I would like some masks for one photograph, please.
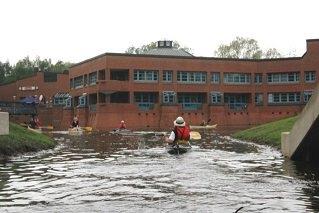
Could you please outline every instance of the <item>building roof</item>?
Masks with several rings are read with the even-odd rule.
[[[191,57],[195,57],[193,55],[182,49],[172,48],[155,48],[143,53],[145,55],[156,55],[173,56]]]

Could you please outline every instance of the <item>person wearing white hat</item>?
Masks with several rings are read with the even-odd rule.
[[[188,141],[190,138],[190,129],[188,125],[187,125],[182,117],[177,117],[175,121],[173,122],[174,124],[174,128],[172,132],[171,132],[169,137],[164,139],[168,143],[174,144],[178,141]]]

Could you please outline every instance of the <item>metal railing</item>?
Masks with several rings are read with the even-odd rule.
[[[248,104],[246,103],[228,103],[228,105],[229,109],[237,111],[243,111],[247,109]]]
[[[0,102],[0,111],[8,112],[11,115],[30,115],[37,114],[36,106],[31,104],[25,104],[17,102]]]
[[[140,110],[150,110],[154,108],[154,103],[138,103],[138,106]]]
[[[182,108],[186,110],[197,110],[202,108],[202,103],[182,103]]]

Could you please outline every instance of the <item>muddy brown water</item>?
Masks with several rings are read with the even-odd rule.
[[[318,169],[308,164],[297,163],[284,159],[279,151],[270,147],[236,140],[209,131],[202,133],[202,141],[192,141],[193,147],[191,151],[182,155],[171,155],[166,152],[160,135],[150,134],[131,134],[121,135],[105,133],[94,133],[90,135],[78,136],[71,136],[59,134],[53,135],[60,144],[53,150],[16,157],[0,164],[0,212],[178,212],[235,212],[238,208],[244,207],[238,212],[319,212],[319,204]]]

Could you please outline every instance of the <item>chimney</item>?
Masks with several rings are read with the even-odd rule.
[[[319,39],[308,39],[307,41],[306,39],[307,45],[307,54],[315,54],[319,55]]]

